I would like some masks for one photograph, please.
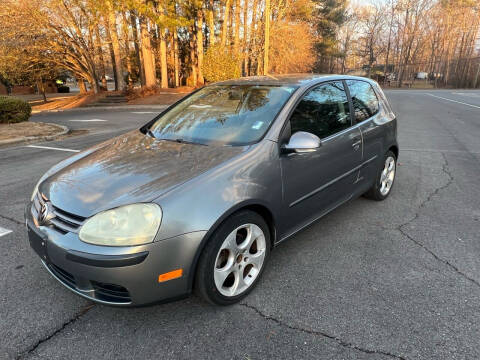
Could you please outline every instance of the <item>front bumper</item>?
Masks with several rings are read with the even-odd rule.
[[[41,258],[43,264],[53,277],[69,289],[79,295],[99,303],[121,306],[137,306],[177,298],[188,295],[191,290],[191,278],[195,256],[206,231],[201,231],[189,233],[144,245],[128,247],[113,247],[92,245],[82,242],[75,233],[62,234],[49,227],[34,225],[29,204],[25,210],[25,216],[30,245]],[[159,275],[172,271],[178,269],[182,269],[182,277],[159,283]]]

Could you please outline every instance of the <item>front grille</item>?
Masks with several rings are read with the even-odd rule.
[[[119,285],[103,283],[98,282],[94,281],[90,281],[95,291],[96,298],[105,301],[117,303],[130,303],[131,299],[129,293],[127,289]]]
[[[84,222],[86,218],[67,212],[51,204],[52,206],[55,217],[49,220],[48,226],[63,234],[65,234],[69,232],[78,233],[80,227]],[[48,199],[38,192],[34,199],[33,204],[31,208],[32,215],[35,219],[39,220],[39,215],[42,207]]]
[[[68,287],[80,293],[93,300],[97,299],[98,300],[121,305],[131,303],[131,298],[128,290],[124,287],[119,285],[107,283],[103,283],[92,280],[83,280],[84,284],[90,284],[92,290],[87,290],[77,287],[77,282],[75,278],[72,274],[65,270],[50,262],[44,264],[57,279]],[[79,279],[79,283],[82,283],[82,279]]]
[[[58,278],[71,287],[74,288],[76,287],[76,282],[74,276],[68,272],[61,268],[51,263],[47,263],[49,264],[47,265],[49,268]]]

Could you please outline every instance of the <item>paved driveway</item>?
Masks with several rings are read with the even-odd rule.
[[[0,149],[0,227],[13,231],[0,237],[0,358],[83,359],[87,358],[118,359],[146,358],[167,359],[265,359],[478,359],[480,353],[480,91],[419,91],[409,90],[387,92],[399,120],[400,162],[395,186],[389,200],[379,203],[360,198],[341,207],[273,251],[268,267],[256,290],[239,305],[219,308],[208,305],[193,296],[183,301],[137,309],[121,309],[95,305],[69,292],[49,276],[28,246],[23,221],[23,209],[38,178],[49,167],[72,153],[144,123],[157,111],[72,112],[35,116],[35,120],[65,123],[78,129],[90,128],[90,134],[37,145],[62,149],[23,147]],[[71,121],[95,119],[104,121]]]

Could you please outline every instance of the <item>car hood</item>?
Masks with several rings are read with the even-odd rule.
[[[169,190],[218,165],[244,151],[245,147],[215,146],[204,146],[196,144],[177,143],[172,141],[158,140],[144,134],[137,130],[115,138],[106,142],[94,150],[86,150],[84,156],[73,162],[65,161],[66,165],[58,169],[41,183],[39,189],[54,205],[62,210],[84,217],[88,217],[100,211],[126,204],[151,201]]]

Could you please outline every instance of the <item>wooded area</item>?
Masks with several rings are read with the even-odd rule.
[[[0,82],[12,84],[38,84],[62,76],[77,78],[82,93],[87,91],[86,82],[94,93],[107,89],[107,76],[114,77],[116,90],[127,90],[137,85],[144,89],[202,85],[203,83],[242,76],[300,72],[351,73],[373,77],[386,84],[401,86],[410,81],[419,73],[426,73],[436,86],[479,87],[480,55],[479,49],[480,5],[478,0],[388,0],[350,5],[343,0],[68,0],[3,0],[0,10]]]
[[[366,76],[373,76],[375,72],[388,75],[382,79],[389,80],[401,87],[404,82],[412,80],[419,73],[426,73],[427,78],[433,81],[435,86],[466,87],[480,87],[479,73],[480,69],[480,2],[476,0],[387,0],[383,2],[348,8],[345,22],[341,26],[338,40],[341,57],[336,61],[340,63],[340,71],[351,68],[363,67],[367,72]]]

